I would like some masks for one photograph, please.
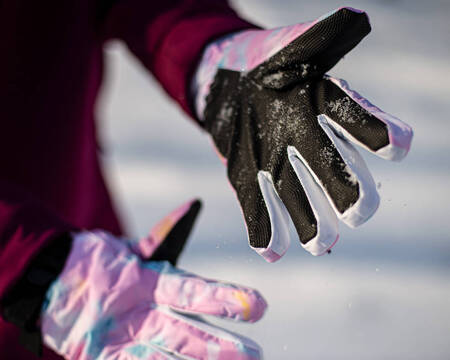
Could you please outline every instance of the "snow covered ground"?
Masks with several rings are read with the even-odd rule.
[[[450,40],[450,1],[362,0],[344,4],[367,10],[371,18],[373,32],[330,73],[344,79],[379,106],[411,124],[416,132],[410,156],[400,163],[388,163],[362,151],[376,180],[380,184],[381,206],[375,217],[356,231],[341,226],[341,239],[331,255],[315,258],[303,251],[299,244],[293,243],[287,255],[278,263],[268,265],[247,247],[245,231],[237,203],[227,183],[224,169],[211,148],[208,139],[163,94],[158,86],[121,44],[113,43],[108,46],[107,83],[98,109],[101,139],[105,149],[105,165],[112,191],[132,235],[143,235],[155,221],[185,200],[198,196],[204,200],[205,208],[187,249],[180,262],[180,266],[203,275],[250,285],[262,291],[270,305],[267,315],[257,325],[220,324],[251,337],[260,343],[268,359],[450,359],[450,354],[450,163],[449,120],[450,96]],[[261,25],[272,27],[313,19],[343,4],[337,1],[271,0],[236,0],[235,4],[245,16]]]

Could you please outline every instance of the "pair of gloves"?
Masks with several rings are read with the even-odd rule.
[[[196,109],[202,125],[211,136],[219,154],[227,168],[228,176],[241,206],[247,227],[250,246],[270,262],[278,260],[286,251],[290,241],[289,221],[295,225],[302,246],[314,255],[326,253],[338,240],[338,219],[353,227],[360,225],[376,212],[379,200],[373,179],[353,143],[389,160],[400,160],[408,152],[412,136],[411,128],[373,105],[342,81],[325,74],[371,30],[366,13],[350,8],[341,8],[315,21],[271,30],[249,30],[226,36],[207,46],[193,81]],[[202,278],[173,267],[184,242],[184,235],[170,237],[179,222],[191,217],[194,203],[189,203],[166,218],[148,238],[134,243],[100,231],[75,233],[70,254],[62,273],[49,289],[41,315],[41,329],[45,344],[68,359],[258,359],[262,356],[259,347],[249,340],[208,324],[196,315],[204,314],[252,322],[261,318],[267,305],[257,290]]]

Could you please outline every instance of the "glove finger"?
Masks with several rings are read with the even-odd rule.
[[[152,261],[167,260],[174,266],[183,249],[189,235],[194,225],[196,219],[201,208],[201,200],[195,199],[184,204],[166,216],[152,228],[150,234],[146,237],[137,240],[127,240],[129,245],[133,252],[145,259],[154,260]]]
[[[318,132],[316,137],[311,139],[310,147],[301,149],[297,155],[313,176],[316,182],[322,189],[339,219],[351,227],[356,227],[370,218],[378,208],[379,198],[374,181],[363,159],[350,143],[335,134],[329,124],[331,120],[324,115],[319,115],[318,122],[323,131]]]
[[[328,122],[324,116],[313,118],[311,113],[307,115],[312,119],[303,119],[304,130],[311,134],[308,138],[305,146],[304,135],[293,140],[293,144],[301,156],[303,163],[307,166],[318,185],[322,188],[337,216],[348,225],[353,227],[361,224],[373,215],[378,206],[379,200],[375,184],[362,158],[350,143],[337,136],[330,128]]]
[[[246,174],[242,171],[238,171],[238,174],[231,174],[229,178],[240,204],[241,210],[244,217],[250,247],[254,249],[266,249],[270,243],[271,235],[271,230],[270,217],[262,194],[257,181],[257,173]],[[242,169],[241,166],[237,167]]]
[[[268,262],[274,262],[280,259],[288,249],[290,243],[289,220],[289,215],[282,201],[276,191],[270,173],[266,171],[258,171],[258,181],[270,219],[271,235],[268,245],[264,248],[259,248],[251,247]]]
[[[262,358],[262,352],[259,346],[251,340],[235,334],[192,317],[182,315],[175,312],[164,306],[157,306],[149,311],[145,308],[136,310],[131,314],[127,315],[137,319],[142,319],[137,323],[140,325],[132,329],[133,337],[141,343],[157,347],[166,353],[170,353],[177,357],[202,360],[217,359],[255,360]],[[131,324],[136,324],[136,321],[127,321]]]
[[[232,139],[220,135],[219,129],[232,125],[228,122],[221,121],[216,123],[212,133],[221,154],[226,155],[228,166],[228,177],[238,199],[245,221],[250,247],[254,249],[268,261],[272,262],[278,260],[284,253],[289,243],[288,237],[284,235],[285,227],[278,228],[273,226],[274,221],[278,224],[285,223],[283,216],[276,216],[282,213],[274,210],[281,201],[269,201],[273,198],[269,189],[263,197],[260,179],[258,174],[260,167],[258,161],[261,155],[256,142],[246,140],[253,137],[247,133],[252,131],[250,127],[244,126],[237,131]],[[227,99],[224,104],[230,104]],[[243,116],[250,116],[249,112]],[[277,242],[282,239],[282,243]]]
[[[200,200],[196,199],[185,204],[170,214],[165,220],[170,223],[170,221],[175,222],[173,226],[168,226],[170,229],[167,234],[160,242],[160,244],[153,253],[150,258],[151,261],[155,261],[166,260],[175,266],[178,258],[184,247],[194,225],[202,205]],[[151,235],[156,239],[161,239],[161,235],[165,233],[165,227],[166,225],[159,223],[157,227],[153,229]]]
[[[302,79],[310,78],[325,73],[335,65],[342,57],[356,46],[371,30],[367,13],[349,7],[345,7],[336,10],[324,16],[309,24],[306,31],[302,27],[302,34],[250,73],[261,81],[263,85],[270,88],[279,89],[286,87]]]
[[[325,115],[320,115],[318,118],[320,124],[335,146],[344,163],[343,171],[347,173],[351,182],[357,183],[359,196],[357,201],[354,203],[342,213],[338,213],[339,218],[345,223],[351,227],[355,227],[360,225],[366,221],[375,213],[378,208],[380,200],[375,183],[364,161],[356,149],[346,140],[337,136],[332,127],[333,121]]]
[[[409,150],[413,134],[411,127],[395,117],[381,110],[359,94],[351,89],[346,81],[326,76],[324,80],[319,85],[317,93],[319,111],[333,119],[333,126],[335,131],[345,138],[381,157],[388,160],[400,160],[406,156]]]
[[[296,154],[292,150],[290,145],[287,150],[289,161],[285,163],[276,182],[276,188],[288,211],[296,229],[302,246],[313,255],[321,255],[331,248],[336,242],[338,237],[338,228],[336,215],[335,215],[323,193],[316,185],[309,172],[301,163]]]
[[[258,291],[244,286],[204,278],[176,268],[172,266],[167,262],[150,262],[143,265],[153,272],[148,275],[154,277],[154,271],[159,272],[159,278],[155,288],[153,291],[154,301],[159,304],[169,306],[178,311],[182,311],[191,313],[213,315],[219,317],[251,322],[255,322],[261,318],[265,311],[267,304]]]
[[[263,257],[267,262],[274,262],[280,259],[286,251],[290,243],[289,226],[289,216],[275,190],[271,181],[269,173],[262,171],[257,172],[247,171],[248,165],[252,160],[251,156],[246,157],[247,154],[240,156],[231,151],[232,161],[235,157],[239,157],[240,164],[236,173],[230,172],[229,177],[238,198],[245,221],[250,247]]]

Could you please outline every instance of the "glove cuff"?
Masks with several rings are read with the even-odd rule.
[[[12,323],[21,329],[20,340],[22,345],[37,356],[42,356],[42,338],[40,328],[38,324],[42,306],[49,288],[52,283],[62,271],[71,249],[72,241],[72,236],[68,233],[65,234],[55,239],[44,249],[40,252],[27,268],[23,276],[8,293],[1,303],[2,315],[5,321]]]
[[[191,86],[191,92],[194,102],[195,111],[198,118],[202,123],[205,119],[204,112],[206,105],[206,99],[210,93],[210,89],[220,65],[225,55],[227,47],[230,46],[231,40],[237,33],[230,33],[214,41],[207,46],[204,51],[201,59],[192,79]],[[245,32],[246,30],[238,32]]]

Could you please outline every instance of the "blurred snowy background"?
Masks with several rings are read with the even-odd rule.
[[[450,0],[362,0],[344,4],[333,0],[318,1],[292,0],[238,0],[233,2],[242,15],[266,27],[280,26],[313,19],[335,8],[346,5],[366,10],[371,17],[372,33],[330,73],[344,79],[379,106],[411,124],[416,132],[410,155],[402,163],[388,163],[362,151],[379,186],[382,202],[378,212],[369,222],[354,231],[341,225],[341,238],[331,255],[314,258],[294,242],[285,257],[277,263],[270,265],[248,248],[245,230],[238,205],[227,183],[224,169],[211,148],[208,138],[163,94],[158,85],[120,43],[108,44],[106,82],[98,108],[100,136],[105,150],[104,163],[111,189],[131,235],[144,235],[157,220],[184,201],[199,196],[204,200],[205,208],[179,266],[208,277],[230,280],[257,288],[264,294],[270,305],[267,315],[257,324],[249,325],[226,323],[222,325],[251,337],[263,347],[266,359],[450,359],[450,120]]]

